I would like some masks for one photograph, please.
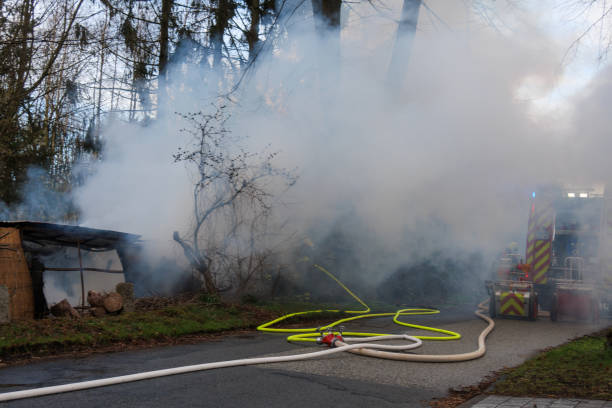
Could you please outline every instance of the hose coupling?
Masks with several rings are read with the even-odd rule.
[[[340,335],[336,335],[333,339],[330,345],[330,347],[334,348],[338,346],[337,345],[336,343],[339,341],[344,341],[343,337]]]

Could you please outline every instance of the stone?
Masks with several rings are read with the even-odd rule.
[[[133,312],[135,308],[134,284],[129,282],[124,282],[116,284],[116,292],[120,294],[123,299],[123,310],[126,312]]]

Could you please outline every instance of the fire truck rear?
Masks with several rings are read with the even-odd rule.
[[[490,296],[490,315],[535,320],[540,310],[548,311],[551,319],[568,318],[597,321],[602,310],[606,314],[611,312],[612,274],[612,204],[612,200],[606,200],[604,186],[576,187],[567,186],[542,188],[532,194],[526,243],[525,260],[509,257],[506,251],[500,260],[496,280],[485,282]]]

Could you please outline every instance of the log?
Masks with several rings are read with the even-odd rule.
[[[105,307],[93,307],[90,309],[90,313],[95,317],[101,317],[107,314]]]
[[[123,311],[128,312],[133,312],[135,308],[134,287],[133,283],[124,282],[116,284],[116,292],[122,296],[123,302]]]
[[[79,314],[70,304],[67,299],[63,299],[63,300],[54,305],[50,307],[51,314],[57,317],[69,317],[80,318]]]
[[[109,313],[115,313],[120,311],[123,307],[123,301],[122,296],[115,292],[111,292],[104,297],[103,306],[105,310]]]
[[[89,290],[87,296],[87,300],[89,304],[93,307],[103,307],[104,300],[104,296],[101,294],[95,291],[91,290]]]

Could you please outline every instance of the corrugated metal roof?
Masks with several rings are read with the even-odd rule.
[[[140,235],[126,233],[108,230],[104,230],[77,226],[52,223],[24,221],[0,221],[0,227],[11,227],[19,229],[22,233],[23,239],[44,244],[56,244],[70,246],[77,246],[78,243],[85,249],[93,249],[114,248],[123,244],[135,244],[139,243]]]

